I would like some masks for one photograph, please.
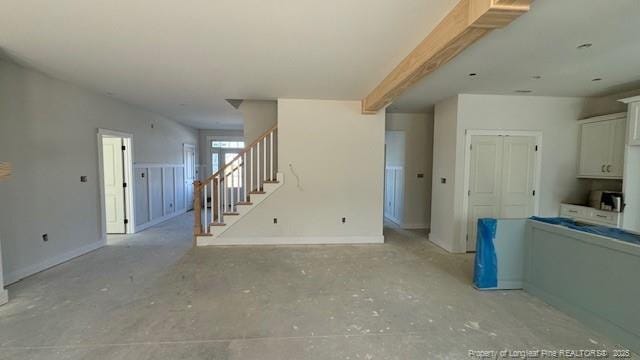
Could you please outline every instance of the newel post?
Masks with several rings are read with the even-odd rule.
[[[201,202],[202,196],[202,184],[200,180],[195,180],[193,184],[194,186],[194,201],[193,205],[194,213],[194,228],[193,230],[194,234],[194,238],[199,235],[202,235],[202,223],[201,216],[202,206]]]

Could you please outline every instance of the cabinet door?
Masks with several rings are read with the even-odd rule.
[[[636,102],[634,103],[630,103],[628,107],[629,135],[628,144],[634,146],[640,146],[640,102]]]
[[[626,119],[617,119],[609,122],[611,127],[611,141],[610,150],[611,156],[606,168],[607,173],[606,176],[620,178],[623,176],[624,160],[625,139],[626,131]]]
[[[579,176],[584,177],[602,177],[607,176],[606,167],[609,161],[611,155],[610,146],[612,135],[611,130],[612,128],[609,122],[606,121],[602,122],[595,122],[582,124],[581,129],[581,144],[579,170]]]

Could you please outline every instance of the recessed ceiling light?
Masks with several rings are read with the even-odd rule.
[[[582,44],[576,47],[580,50],[590,48],[592,45],[592,43],[586,43]]]
[[[515,90],[516,93],[531,93],[532,91],[533,90],[525,89],[521,89],[519,90]]]
[[[477,76],[477,73],[469,73],[469,76],[472,77]]]
[[[591,80],[594,82],[600,81],[603,79],[601,78],[595,78]]]
[[[538,80],[542,78],[543,77],[539,75],[535,75],[531,77],[533,78],[532,79]]]

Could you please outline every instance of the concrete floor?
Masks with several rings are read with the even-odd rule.
[[[0,359],[426,359],[468,359],[468,350],[535,349],[613,349],[612,345],[597,333],[521,291],[478,292],[471,287],[472,255],[450,255],[430,243],[418,232],[386,229],[386,244],[365,246],[330,246],[191,248],[191,217],[185,215],[22,281],[9,287],[11,302],[0,308]]]

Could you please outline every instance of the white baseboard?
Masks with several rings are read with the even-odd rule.
[[[197,246],[222,246],[245,245],[312,245],[345,244],[384,244],[384,236],[366,236],[324,237],[240,237],[236,238],[232,237],[220,237],[216,238],[210,237],[197,237]]]
[[[105,246],[105,242],[102,240],[98,241],[50,258],[40,263],[6,273],[4,277],[5,286],[16,282],[29,276],[68,261],[74,258]]]
[[[8,292],[4,289],[1,288],[1,285],[0,287],[0,306],[6,304],[8,301]]]
[[[430,226],[423,223],[421,224],[401,224],[401,228],[411,230],[416,229],[428,229],[429,227]]]
[[[146,223],[138,225],[135,226],[135,233],[142,231],[156,225],[171,219],[175,217],[183,214],[187,212],[186,208],[178,211],[164,216],[159,218],[154,219]]]

